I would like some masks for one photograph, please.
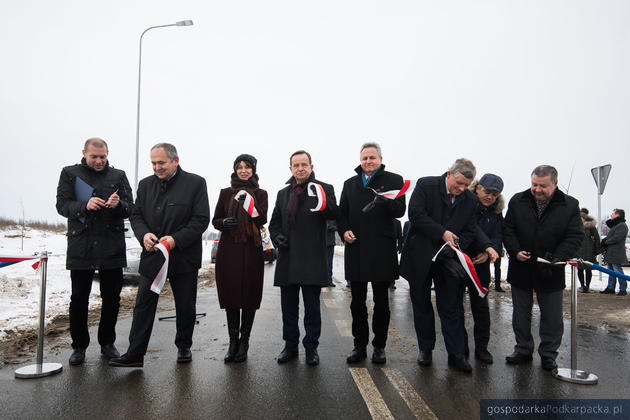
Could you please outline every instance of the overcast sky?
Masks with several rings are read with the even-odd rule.
[[[311,151],[317,177],[335,186],[338,198],[344,180],[353,175],[363,141],[380,141],[386,168],[410,179],[443,173],[457,157],[467,157],[476,164],[479,175],[489,171],[504,177],[506,198],[529,187],[529,172],[539,164],[552,164],[560,171],[559,185],[597,215],[597,191],[589,169],[610,163],[612,170],[602,201],[603,215],[617,207],[630,209],[630,1],[489,0],[485,1],[252,1],[27,1],[7,0],[0,2],[0,58],[0,138],[5,150],[0,167],[3,197],[0,203],[0,216],[31,219],[64,221],[55,211],[56,188],[61,167],[79,162],[83,141],[97,135],[110,143],[110,164],[126,171],[131,184],[134,179],[136,110],[139,36],[146,27],[192,18],[194,26],[151,29],[144,37],[140,142],[140,178],[150,175],[149,148],[158,141],[170,141],[178,147],[182,168],[206,177],[213,212],[220,188],[227,187],[234,157],[243,152],[257,156],[261,187],[269,191],[271,208],[277,191],[289,177],[288,156],[298,148]]]

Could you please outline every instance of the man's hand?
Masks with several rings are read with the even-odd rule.
[[[517,260],[521,262],[524,262],[530,259],[531,257],[531,253],[527,251],[519,251],[516,256]]]
[[[447,230],[443,233],[442,238],[444,242],[452,242],[456,247],[458,244],[458,236],[451,232]]]
[[[89,201],[87,202],[86,207],[87,210],[95,211],[99,210],[104,207],[105,207],[106,203],[103,199],[93,196],[95,197],[91,197]]]
[[[170,250],[174,249],[176,245],[173,237],[169,235],[167,235],[160,238],[158,242],[167,241],[169,245],[170,249]]]
[[[143,240],[143,244],[145,249],[150,252],[154,250],[154,245],[157,244],[158,240],[157,236],[150,232],[149,232],[144,235]]]
[[[494,263],[499,257],[498,253],[496,251],[493,247],[487,247],[485,251],[490,259],[490,263]]]
[[[109,208],[113,208],[117,207],[120,201],[120,197],[118,196],[117,191],[113,193],[112,193],[105,204],[105,207]]]
[[[488,259],[488,255],[486,252],[482,252],[478,254],[471,260],[474,265],[481,264],[487,261]]]
[[[344,232],[343,237],[345,242],[350,243],[350,244],[355,242],[357,238],[355,236],[351,230],[348,230]]]

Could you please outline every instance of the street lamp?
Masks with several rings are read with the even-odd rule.
[[[139,135],[140,113],[140,105],[141,83],[141,71],[142,49],[142,43],[143,37],[145,33],[152,29],[165,27],[178,26],[193,26],[193,20],[184,20],[171,24],[153,26],[148,28],[143,31],[140,37],[139,46],[139,55],[138,78],[137,114],[136,139],[135,162],[135,179],[134,190],[137,194],[138,182],[138,175],[139,153]]]

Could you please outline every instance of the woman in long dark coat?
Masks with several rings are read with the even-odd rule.
[[[262,295],[264,267],[260,229],[267,221],[268,199],[267,192],[258,186],[258,176],[256,172],[256,160],[252,155],[242,154],[237,157],[233,166],[234,171],[231,175],[231,186],[221,190],[212,221],[215,228],[222,232],[217,251],[215,272],[219,303],[221,308],[226,310],[229,337],[230,341],[228,351],[224,358],[225,362],[241,362],[246,360],[249,344],[249,338],[256,311],[260,306]],[[252,211],[250,199],[254,199]]]

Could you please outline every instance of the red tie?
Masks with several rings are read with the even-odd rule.
[[[449,206],[452,206],[453,204],[453,199],[452,201],[453,195],[450,193],[448,193],[447,196],[448,196]]]

